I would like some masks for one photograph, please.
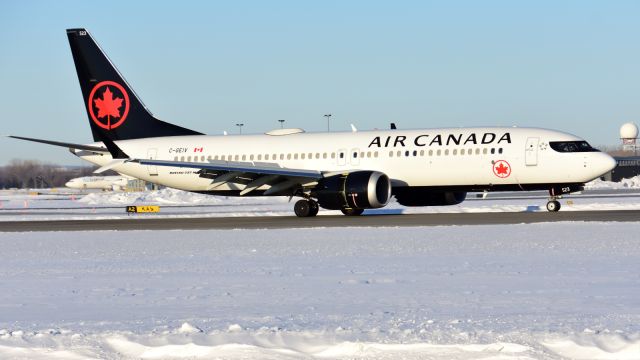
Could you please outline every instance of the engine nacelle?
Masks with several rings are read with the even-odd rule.
[[[331,176],[321,180],[316,188],[315,192],[319,205],[326,209],[338,210],[345,208],[357,208],[362,209],[383,207],[387,204],[391,196],[391,185],[389,177],[385,173],[374,171],[357,171],[349,173]]]
[[[426,189],[402,188],[400,189],[393,189],[395,190],[394,194],[399,204],[406,206],[433,206],[456,205],[464,201],[467,193],[462,191],[438,191]]]

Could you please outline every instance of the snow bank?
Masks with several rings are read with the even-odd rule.
[[[585,184],[585,189],[589,190],[612,189],[640,189],[640,175],[637,176],[623,179],[619,182],[604,181],[599,179],[593,181]]]
[[[78,200],[79,202],[94,205],[112,204],[117,205],[146,204],[189,204],[196,205],[200,204],[215,205],[221,203],[225,199],[220,197],[188,192],[175,189],[166,188],[158,191],[138,192],[110,192],[92,193],[85,196]]]
[[[124,205],[141,204],[174,205],[209,205],[252,204],[268,202],[275,203],[287,202],[286,198],[279,197],[275,198],[257,197],[228,197],[195,193],[170,188],[166,188],[161,190],[142,192],[109,192],[91,193],[77,200],[82,203],[92,205]]]
[[[213,331],[207,334],[175,334],[169,331],[137,335],[125,332],[116,332],[89,334],[44,331],[18,335],[12,334],[0,336],[0,358],[53,359],[100,359],[107,358],[130,359],[281,359],[436,359],[499,359],[503,360],[548,359],[585,359],[637,360],[640,353],[640,339],[614,334],[569,335],[562,338],[556,337],[552,339],[542,335],[509,334],[509,338],[518,339],[521,343],[499,341],[490,343],[439,344],[421,342],[411,343],[394,343],[363,341],[341,341],[336,334],[307,332],[303,333],[258,330],[239,334],[235,332]]]

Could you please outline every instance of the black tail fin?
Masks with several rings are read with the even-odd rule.
[[[112,140],[123,140],[140,138],[185,135],[200,135],[201,133],[156,119],[148,110],[112,63],[93,39],[86,29],[68,29],[67,33],[81,88],[94,140],[99,141],[106,137]]]

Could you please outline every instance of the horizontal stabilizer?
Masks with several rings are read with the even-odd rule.
[[[106,148],[102,147],[86,145],[70,143],[54,141],[24,137],[8,135],[11,138],[29,141],[41,143],[56,146],[64,147],[72,149],[83,150],[95,152],[105,153],[110,152]]]

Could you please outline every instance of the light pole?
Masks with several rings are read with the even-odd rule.
[[[330,119],[332,116],[332,114],[329,113],[329,114],[322,115],[327,118],[327,132],[331,131],[330,130]]]
[[[242,127],[245,125],[242,123],[238,123],[235,125],[239,127],[239,133],[241,136],[242,132]]]
[[[281,119],[277,121],[280,122],[281,130],[283,127],[283,125],[285,121],[284,119]]]

